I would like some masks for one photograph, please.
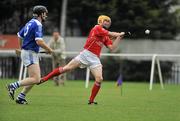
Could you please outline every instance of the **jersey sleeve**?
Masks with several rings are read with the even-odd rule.
[[[18,37],[22,39],[24,38],[24,26],[17,34]]]
[[[110,39],[108,35],[107,37],[106,35],[104,44],[107,48],[108,45],[112,45],[113,44],[111,39]]]
[[[37,25],[35,28],[35,40],[43,40],[43,37],[42,39],[43,35],[42,30],[42,25]]]
[[[107,36],[109,32],[109,31],[105,29],[100,26],[96,26],[95,29],[95,34],[98,36]]]

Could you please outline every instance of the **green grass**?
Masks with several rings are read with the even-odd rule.
[[[101,90],[99,94],[96,99],[100,105],[87,105],[87,101],[90,94],[91,88],[85,89],[84,86],[84,81],[68,81],[64,87],[55,87],[53,83],[51,82],[38,86],[35,86],[29,94],[27,98],[30,104],[28,105],[18,105],[14,102],[8,98],[7,92],[5,88],[5,84],[11,81],[0,80],[0,121],[180,121],[180,85],[165,85],[165,89],[163,90],[160,89],[160,85],[158,84],[153,85],[153,90],[151,91],[148,90],[148,83],[123,83],[123,94],[121,97],[121,92],[119,87],[115,87],[115,82],[104,82]],[[91,87],[93,83],[91,81],[90,86]],[[17,94],[21,89],[18,89]]]

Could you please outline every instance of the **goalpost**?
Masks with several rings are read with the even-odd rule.
[[[153,87],[154,75],[155,70],[155,66],[157,63],[158,74],[160,82],[161,88],[162,89],[164,89],[164,87],[162,75],[160,63],[160,58],[165,58],[169,57],[174,58],[180,57],[180,55],[178,54],[139,54],[141,53],[137,54],[127,53],[122,54],[124,53],[119,54],[115,53],[102,53],[101,56],[105,56],[118,57],[149,57],[149,58],[151,61],[151,69],[149,83],[149,90],[151,91]],[[25,78],[26,77],[27,69],[24,67],[22,63],[21,64],[19,78],[19,80],[21,80]],[[87,68],[86,71],[85,88],[88,88],[89,84],[90,70],[91,69]],[[75,55],[79,53],[80,52],[65,52],[65,54],[70,55]],[[46,55],[41,55],[44,56],[48,56]]]
[[[162,77],[161,69],[159,61],[157,57],[157,54],[129,54],[131,53],[124,54],[120,54],[106,53],[102,53],[101,56],[107,56],[122,57],[148,57],[152,58],[151,68],[150,81],[149,90],[152,90],[153,81],[154,77],[155,64],[157,63],[158,67],[158,73],[160,81],[161,87],[163,89],[164,89]],[[88,88],[89,82],[90,70],[91,69],[87,68],[86,73],[86,77],[85,88]]]
[[[115,56],[119,57],[117,56],[122,57],[150,57],[151,59],[151,70],[149,84],[149,90],[151,91],[153,86],[154,76],[155,66],[157,63],[158,74],[161,87],[161,89],[164,89],[164,87],[162,75],[160,63],[160,59],[159,58],[171,57],[172,58],[179,58],[180,56],[179,54],[129,54],[131,53],[123,54],[118,54],[106,53],[102,53],[101,56]],[[86,79],[85,88],[88,88],[89,82],[90,70],[91,69],[87,68],[86,73]]]

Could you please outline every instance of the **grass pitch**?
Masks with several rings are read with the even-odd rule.
[[[84,87],[84,81],[67,81],[65,86],[55,87],[52,81],[39,86],[35,86],[32,90],[28,95],[27,98],[29,105],[18,105],[8,97],[7,92],[5,88],[5,84],[11,82],[8,80],[0,80],[0,121],[180,121],[180,85],[165,85],[165,89],[163,90],[160,89],[160,85],[158,84],[153,85],[153,90],[151,91],[148,90],[148,83],[123,83],[123,94],[121,97],[121,91],[120,87],[115,87],[115,82],[104,82],[101,89],[99,94],[95,100],[100,104],[96,105],[87,105],[88,98],[90,94],[91,89],[93,82],[90,83],[90,88],[86,89]],[[21,89],[17,90],[16,97],[18,93]]]

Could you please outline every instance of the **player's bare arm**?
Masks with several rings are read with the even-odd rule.
[[[115,37],[122,36],[120,37],[124,36],[125,33],[123,32],[118,33],[120,32],[109,32],[108,35],[109,36]]]
[[[121,32],[119,36],[117,37],[116,38],[114,41],[112,45],[108,45],[108,48],[111,50],[109,51],[113,51],[116,47],[117,49],[118,44],[119,46],[120,41],[124,35],[126,33],[122,32]]]
[[[125,34],[124,32],[120,32],[119,34],[118,32],[110,32],[109,37],[114,42],[117,39],[118,36],[120,36],[121,38],[124,37]],[[117,35],[116,34],[117,34]],[[118,36],[117,35],[118,35]]]
[[[22,44],[22,40],[23,42],[22,38],[19,38],[18,36],[19,48],[15,49],[15,51],[16,55],[20,56],[20,53],[22,52],[20,52]]]
[[[47,51],[47,53],[51,53],[49,54],[53,53],[53,50],[49,47],[47,45],[43,40],[37,40],[36,43],[41,47]]]
[[[22,43],[23,39],[18,37],[19,47],[23,46],[22,45]]]

